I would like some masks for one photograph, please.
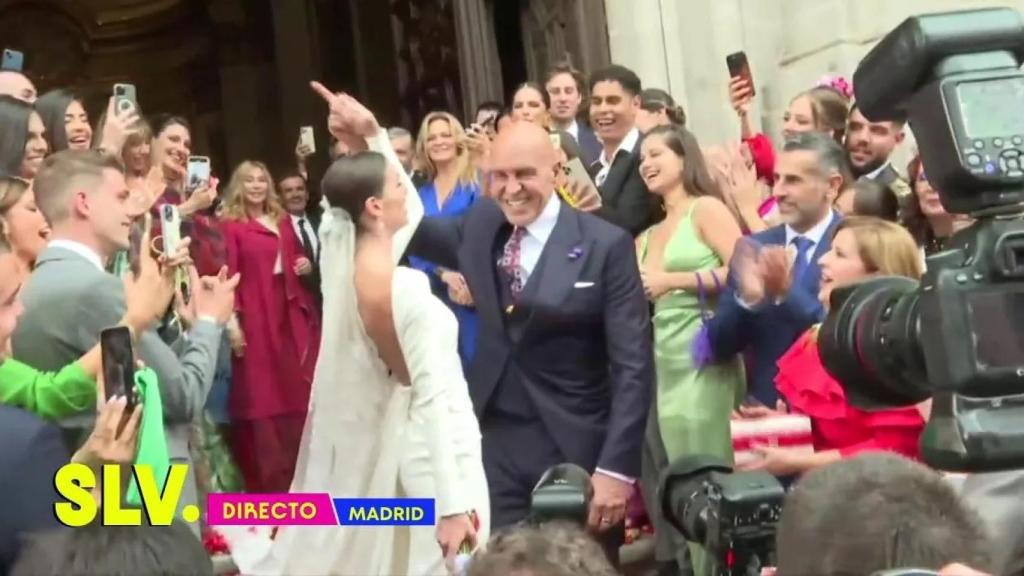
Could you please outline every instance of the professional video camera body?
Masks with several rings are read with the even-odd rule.
[[[785,491],[777,479],[765,472],[746,472],[732,473],[732,468],[719,458],[711,456],[693,456],[681,458],[672,463],[660,478],[658,494],[664,516],[687,540],[702,544],[711,558],[713,576],[758,576],[761,572],[761,567],[774,566],[774,558],[776,526],[780,518]]]
[[[852,405],[865,409],[905,406],[933,397],[932,415],[922,437],[923,460],[934,467],[961,472],[1024,468],[1024,222],[1020,219],[1024,197],[1024,76],[1019,69],[1024,56],[1024,21],[1018,11],[996,8],[910,17],[879,43],[859,65],[853,80],[859,110],[872,121],[909,119],[929,180],[949,213],[972,215],[976,224],[954,236],[948,249],[927,259],[927,273],[920,283],[902,278],[880,278],[832,292],[831,311],[820,332],[819,349],[825,367],[842,384]]]

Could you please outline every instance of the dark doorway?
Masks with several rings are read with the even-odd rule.
[[[495,36],[501,67],[502,78],[506,93],[506,103],[510,104],[513,91],[521,84],[528,80],[522,29],[522,20],[523,0],[494,0],[493,7]]]

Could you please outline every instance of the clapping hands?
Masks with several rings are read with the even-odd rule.
[[[736,279],[737,292],[743,302],[749,306],[757,305],[766,298],[779,299],[787,294],[791,285],[791,271],[793,259],[784,247],[778,246],[763,247],[748,239],[743,239],[737,244],[733,259],[733,273]]]

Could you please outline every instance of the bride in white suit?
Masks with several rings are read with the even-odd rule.
[[[243,575],[444,575],[463,541],[478,546],[486,540],[490,520],[488,492],[482,464],[480,434],[457,352],[457,322],[448,308],[431,294],[428,280],[421,272],[396,265],[424,213],[416,192],[371,112],[349,96],[331,93],[315,82],[313,86],[331,106],[329,125],[334,136],[352,141],[353,135],[365,139],[372,150],[337,160],[326,173],[321,187],[327,210],[320,232],[324,312],[323,337],[304,435],[291,492],[328,492],[332,497],[435,498],[437,527],[282,527],[272,540],[269,529],[222,528],[231,546],[233,559]],[[479,532],[470,517],[475,513],[479,519]]]

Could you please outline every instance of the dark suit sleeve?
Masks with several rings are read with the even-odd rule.
[[[649,226],[654,207],[654,199],[641,179],[637,166],[635,164],[630,167],[631,172],[625,181],[621,192],[613,205],[606,205],[594,214],[605,220],[621,227],[635,237],[645,230]]]
[[[604,314],[605,336],[610,369],[611,409],[607,434],[598,461],[598,468],[633,478],[639,478],[642,447],[654,380],[653,353],[653,340],[648,305],[643,290],[633,243],[627,235],[620,235],[610,249],[605,262],[602,280],[605,286]]]
[[[0,532],[0,567],[12,560],[18,549],[21,538],[30,533],[52,529],[60,526],[56,519],[54,507],[58,497],[54,485],[54,478],[60,467],[70,461],[58,428],[52,424],[39,427],[27,442],[21,455],[10,461],[17,472],[6,485],[3,496],[3,528]]]
[[[458,263],[458,250],[462,242],[464,217],[457,218],[439,217],[427,217],[422,219],[417,228],[406,251],[406,255],[420,258],[449,269],[458,270],[460,267]]]
[[[798,286],[794,286],[779,306],[794,325],[807,326],[823,321],[825,316],[825,310],[817,295],[802,289]]]
[[[712,352],[717,360],[724,361],[745,350],[749,344],[752,333],[750,326],[752,319],[756,313],[742,306],[737,299],[733,278],[730,273],[728,286],[720,298],[718,307],[714,316],[708,324],[708,335]]]

